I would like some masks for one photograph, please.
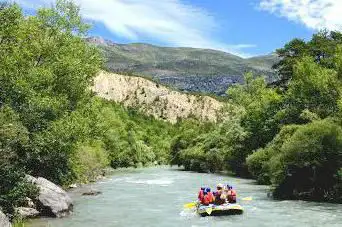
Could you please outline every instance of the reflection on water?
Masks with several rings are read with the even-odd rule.
[[[61,219],[43,219],[32,221],[28,226],[41,227],[84,227],[145,226],[219,226],[225,226],[234,225],[234,227],[247,226],[265,227],[324,226],[342,226],[342,217],[340,213],[342,209],[342,205],[296,201],[276,201],[267,197],[267,186],[254,185],[254,181],[220,175],[186,172],[174,168],[161,167],[148,169],[130,170],[118,170],[112,177],[95,184],[76,189],[70,193],[75,203],[74,213],[69,217]],[[232,184],[238,192],[239,198],[252,197],[252,201],[239,201],[246,211],[242,216],[212,217],[200,218],[193,210],[184,210],[183,205],[196,199],[198,189],[201,185],[214,187],[219,182]],[[103,192],[95,197],[84,197],[80,194],[91,189]]]

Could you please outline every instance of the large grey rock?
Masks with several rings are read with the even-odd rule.
[[[20,207],[16,208],[16,211],[19,216],[24,219],[30,218],[34,218],[39,216],[40,214],[40,212],[33,208],[27,207]]]
[[[38,202],[37,205],[40,210],[42,215],[50,216],[55,217],[63,217],[71,213],[73,206],[72,200],[64,190],[58,186],[44,178],[40,177],[39,178],[35,178],[31,176],[28,176],[27,179],[36,185],[37,185],[40,190],[38,198]]]
[[[0,210],[0,227],[10,227],[12,226],[7,216]]]

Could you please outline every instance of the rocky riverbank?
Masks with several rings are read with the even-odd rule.
[[[35,198],[26,198],[25,206],[21,207],[17,207],[15,210],[16,215],[16,219],[23,220],[40,217],[54,217],[58,218],[66,216],[70,214],[73,210],[73,202],[65,190],[64,190],[59,186],[42,177],[37,178],[27,175],[27,181],[35,185],[39,190],[39,195]],[[0,211],[0,227],[8,227],[12,226],[9,218],[5,214]]]
[[[67,216],[71,214],[73,210],[73,202],[66,190],[50,181],[44,178],[40,177],[35,177],[28,175],[26,175],[27,181],[33,184],[39,188],[39,195],[35,198],[26,198],[25,206],[15,208],[16,220],[23,221],[30,219],[39,218],[61,218]],[[114,169],[109,168],[105,168],[100,171],[98,176],[88,180],[86,183],[71,184],[67,188],[72,190],[86,184],[104,179],[106,175],[110,175]],[[12,227],[10,218],[5,215],[0,208],[0,227]],[[101,194],[102,192],[91,190],[87,191],[83,191],[83,196],[95,196]]]

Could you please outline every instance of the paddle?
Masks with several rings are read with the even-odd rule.
[[[185,204],[184,203],[184,208],[186,208],[190,209],[196,206],[197,204],[197,202],[193,202]]]
[[[246,197],[244,198],[240,199],[243,201],[252,201],[252,197]]]

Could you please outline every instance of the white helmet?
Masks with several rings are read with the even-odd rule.
[[[221,183],[219,183],[219,185],[218,183],[216,187],[219,188],[224,188],[224,185]]]

